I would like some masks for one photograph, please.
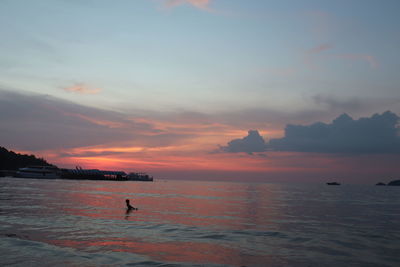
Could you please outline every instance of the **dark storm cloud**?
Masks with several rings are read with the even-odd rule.
[[[220,149],[225,152],[235,153],[238,152],[245,152],[250,154],[254,152],[261,152],[265,151],[266,148],[264,139],[262,138],[257,130],[249,130],[247,136],[241,139],[235,139],[229,142],[227,146],[221,146]]]
[[[362,118],[354,120],[346,114],[340,116],[331,123],[327,124],[320,122],[305,126],[299,125],[288,125],[285,130],[285,136],[280,139],[272,139],[268,144],[270,149],[282,151],[317,152],[330,153],[400,153],[400,138],[398,134],[398,127],[399,117],[393,113],[388,111],[382,114],[375,114],[369,118]]]
[[[265,144],[258,132],[252,134],[242,139],[231,140],[226,147],[220,149],[225,152],[245,152],[250,153],[270,150],[275,151],[311,152],[324,153],[355,153],[359,154],[372,153],[400,153],[400,140],[398,124],[400,118],[394,113],[388,111],[382,114],[375,114],[368,118],[362,118],[355,120],[346,114],[341,115],[330,123],[319,122],[308,125],[286,125],[285,132],[284,138],[272,139]]]

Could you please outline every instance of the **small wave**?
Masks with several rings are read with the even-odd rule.
[[[252,236],[256,236],[273,237],[284,238],[288,238],[288,235],[281,232],[273,231],[244,231],[240,230],[242,231],[233,231],[232,233],[241,235]]]
[[[205,235],[200,238],[209,239],[216,239],[218,240],[225,239],[227,236],[223,234],[213,234],[209,235]]]
[[[29,240],[29,236],[16,234],[14,233],[7,233],[3,235],[3,236],[11,238],[22,239],[24,239]]]

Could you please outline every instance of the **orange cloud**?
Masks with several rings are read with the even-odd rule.
[[[83,83],[76,83],[76,84],[70,87],[63,88],[65,91],[75,93],[87,95],[85,94],[97,94],[101,92],[101,89],[99,88],[93,88]]]
[[[262,171],[276,169],[273,167],[271,168],[264,164],[267,159],[259,157],[238,157],[235,155],[207,154],[209,153],[188,151],[179,152],[171,150],[164,151],[151,151],[126,153],[113,155],[95,156],[82,156],[63,158],[63,165],[67,164],[71,166],[80,165],[85,168],[112,169],[128,171],[146,171],[150,172],[168,170],[182,171],[191,170],[207,170],[230,171]]]
[[[186,4],[189,4],[199,9],[210,11],[211,11],[211,8],[209,6],[211,2],[211,0],[170,0],[166,1],[166,6],[171,8],[174,7]]]
[[[105,126],[111,128],[124,128],[126,125],[123,123],[118,121],[114,121],[102,119],[98,119],[81,114],[77,113],[65,112],[62,113],[66,115],[66,116],[70,116],[82,119],[98,125]]]

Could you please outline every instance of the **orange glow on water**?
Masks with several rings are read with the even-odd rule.
[[[278,185],[251,184],[245,186],[233,183],[229,184],[216,182],[210,188],[210,183],[194,182],[182,182],[176,182],[162,182],[148,183],[122,182],[108,186],[103,185],[95,187],[96,191],[86,191],[85,181],[79,184],[71,183],[71,188],[61,197],[66,204],[63,208],[65,213],[96,218],[111,218],[117,220],[130,220],[136,222],[149,220],[155,222],[185,225],[189,226],[197,225],[227,228],[242,228],[249,223],[262,225],[278,216],[277,210],[271,210],[270,199],[275,195],[274,190],[279,189]],[[125,213],[125,198],[131,199],[131,204],[140,210],[129,213]],[[89,209],[79,209],[75,207],[93,207]],[[90,187],[92,182],[87,182]]]
[[[81,238],[79,233],[66,233],[66,237],[45,241],[51,244],[63,247],[68,247],[91,252],[104,251],[125,252],[142,255],[160,261],[204,263],[240,265],[270,261],[268,255],[254,252],[247,254],[240,250],[240,246],[231,247],[228,243],[218,242],[218,238],[223,238],[223,233],[218,234],[218,229],[247,230],[245,229],[271,230],[271,224],[280,217],[280,212],[272,208],[272,200],[280,185],[225,183],[213,182],[209,183],[197,182],[168,182],[144,183],[125,182],[115,183],[102,183],[94,187],[92,182],[75,183],[75,180],[61,197],[60,203],[66,203],[62,208],[62,214],[87,217],[100,220],[110,220],[116,225],[122,225],[138,229],[124,233],[118,232],[107,232],[107,238],[102,238],[103,232],[93,232],[90,239]],[[171,231],[177,226],[181,230],[196,228],[200,230],[199,235],[205,234],[203,238],[197,236],[192,240],[184,240],[166,241],[163,235],[163,227]],[[131,200],[131,204],[140,209],[127,214],[124,209],[124,201],[127,197]],[[153,233],[149,225],[156,227]],[[89,228],[81,231],[92,231]],[[212,242],[206,239],[211,238]]]

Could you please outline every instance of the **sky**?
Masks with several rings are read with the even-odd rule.
[[[124,0],[119,1],[87,0],[0,0],[0,145],[17,152],[37,155],[60,167],[71,168],[77,166],[107,170],[146,171],[158,178],[280,182],[322,182],[337,180],[346,183],[366,183],[387,182],[399,177],[400,144],[399,129],[400,103],[400,53],[399,0],[349,0],[253,1],[235,0]]]

